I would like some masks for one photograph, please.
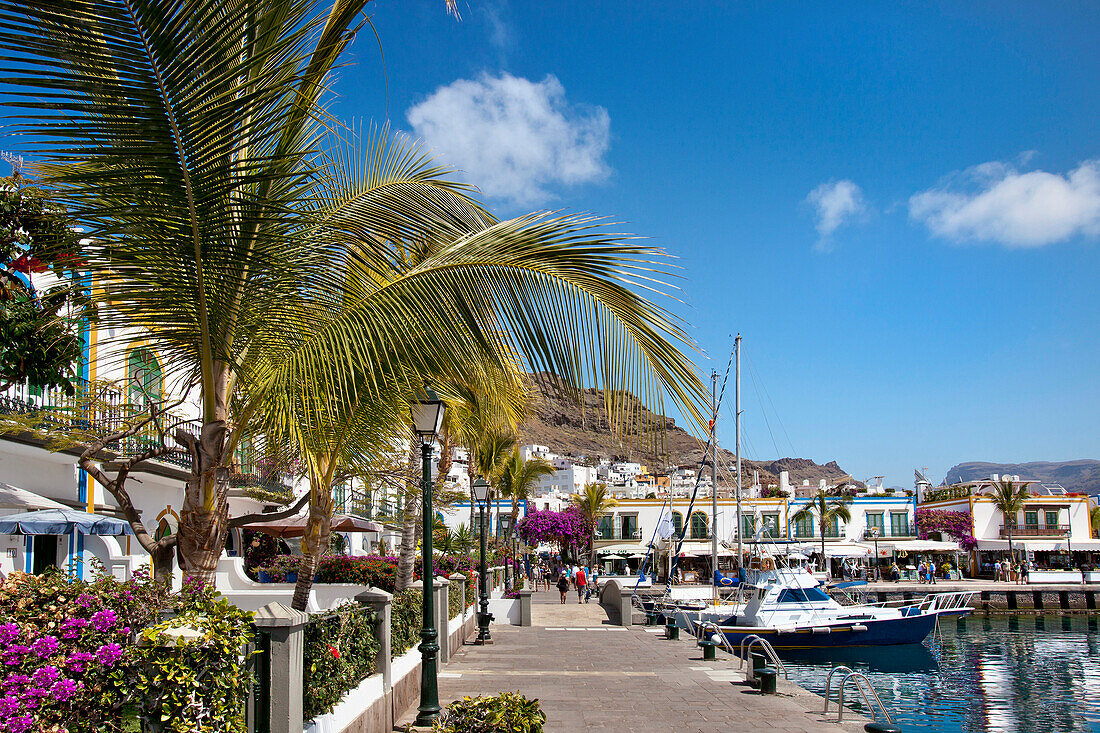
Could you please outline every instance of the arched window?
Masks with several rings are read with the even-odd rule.
[[[674,511],[672,513],[672,520],[675,534],[678,538],[683,531],[684,524],[682,512]]]
[[[706,515],[702,512],[694,512],[691,516],[691,539],[706,539],[708,535],[708,520]]]
[[[138,405],[146,405],[150,399],[158,399],[163,394],[164,380],[163,373],[157,359],[152,350],[146,347],[139,347],[130,351],[127,363],[127,378],[130,401]]]

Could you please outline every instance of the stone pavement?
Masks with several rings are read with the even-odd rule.
[[[566,605],[559,605],[557,591],[540,591],[534,595],[533,627],[493,626],[493,646],[465,645],[438,674],[441,705],[460,697],[518,690],[528,697],[538,698],[547,717],[546,731],[670,731],[731,733],[762,730],[795,732],[861,731],[863,719],[848,711],[843,725],[835,725],[835,706],[827,720],[822,714],[822,699],[780,679],[779,696],[762,696],[745,684],[736,659],[720,651],[718,661],[704,662],[693,640],[665,641],[663,630],[638,626],[628,629],[610,624],[604,609],[598,603],[578,604],[573,593]],[[415,706],[404,714],[398,729],[415,716]]]

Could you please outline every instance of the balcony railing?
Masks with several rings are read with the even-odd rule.
[[[76,440],[86,440],[88,436],[99,436],[117,432],[127,422],[144,414],[144,408],[132,403],[121,390],[97,387],[98,398],[93,405],[85,396],[90,388],[86,380],[77,380],[74,385],[78,392],[73,397],[56,388],[32,388],[25,384],[15,385],[0,393],[0,414],[35,416],[34,427],[48,433],[71,434]],[[242,474],[230,485],[247,486],[257,483],[272,484],[285,488],[293,483],[293,478],[284,471],[256,471],[252,468],[266,456],[262,438],[256,437],[249,446],[238,448],[234,469],[236,474]],[[106,449],[122,456],[130,456],[160,444],[155,424],[149,423],[136,433],[106,445]],[[197,436],[201,433],[202,421],[185,419],[181,414],[165,413],[162,419],[168,424],[180,427]],[[190,470],[192,458],[186,452],[178,451],[158,457],[154,460]]]
[[[1011,527],[1011,537],[1060,537],[1070,535],[1070,526],[1059,524],[1057,525],[1049,524],[1047,525],[1028,525]],[[1010,528],[1003,524],[1000,529],[1000,538],[1007,538],[1010,533]]]
[[[617,527],[606,532],[606,528],[602,530],[598,528],[595,533],[595,540],[638,540],[642,538],[642,531],[639,529],[627,530]]]

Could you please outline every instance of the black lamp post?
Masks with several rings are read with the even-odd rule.
[[[878,527],[873,527],[868,530],[874,541],[875,555],[874,570],[875,572],[876,580],[880,579],[880,569],[879,565],[880,563],[878,549],[878,541],[880,532]]]
[[[480,555],[479,560],[480,572],[479,576],[480,596],[480,611],[478,615],[478,622],[479,630],[477,640],[478,644],[491,644],[492,640],[489,628],[492,617],[488,610],[488,598],[486,558],[487,550],[486,506],[490,486],[484,478],[479,477],[472,483],[472,491],[480,511]]]
[[[432,444],[438,434],[442,424],[445,408],[443,401],[426,385],[424,398],[410,402],[410,409],[414,431],[421,442],[422,466],[422,578],[423,582],[422,605],[423,614],[420,649],[422,656],[422,674],[420,703],[415,721],[417,726],[430,726],[437,718],[441,709],[438,700],[437,675],[437,660],[440,647],[437,640],[438,633],[434,625],[434,575],[432,537],[433,525],[431,469]]]

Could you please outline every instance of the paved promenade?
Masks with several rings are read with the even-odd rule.
[[[822,699],[780,679],[779,696],[762,696],[742,682],[744,672],[737,670],[737,660],[721,651],[716,662],[704,662],[693,640],[666,641],[662,629],[612,626],[604,609],[595,602],[578,604],[574,593],[566,605],[559,605],[556,592],[540,591],[534,595],[533,627],[493,626],[493,646],[465,645],[439,673],[440,704],[462,697],[518,690],[528,697],[538,698],[548,717],[546,731],[681,731],[685,733],[731,733],[760,730],[798,732],[862,731],[861,719],[849,711],[842,726],[835,725],[835,711],[826,720],[821,713]],[[415,706],[402,717],[401,726],[415,717]]]

